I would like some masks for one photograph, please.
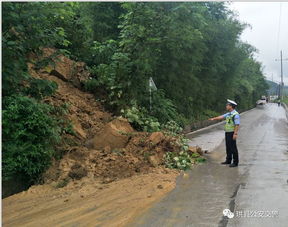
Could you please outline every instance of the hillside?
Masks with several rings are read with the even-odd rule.
[[[269,86],[268,94],[271,95],[277,95],[279,92],[279,84],[269,80],[266,80],[266,81]],[[284,86],[284,91],[283,89],[284,93],[283,93],[286,97],[288,94],[288,86]]]
[[[60,159],[63,155],[72,160],[67,167],[55,173],[54,180],[65,181],[72,167],[78,170],[84,175],[94,176],[94,172],[101,171],[101,176],[107,172],[108,163],[102,168],[93,164],[83,167],[85,162],[90,163],[88,156],[80,163],[73,163],[77,158],[68,157],[72,150],[81,157],[90,151],[96,150],[95,155],[102,153],[119,154],[115,165],[121,171],[126,168],[131,176],[136,172],[149,171],[149,165],[159,158],[159,164],[186,170],[195,161],[182,153],[181,163],[176,161],[170,146],[177,143],[178,149],[186,152],[188,146],[180,132],[185,125],[191,125],[222,113],[227,98],[235,100],[239,104],[238,109],[243,110],[251,108],[267,88],[261,68],[261,64],[252,57],[255,50],[251,45],[242,42],[239,38],[245,27],[228,8],[226,3],[206,2],[153,3],[99,2],[34,2],[21,3],[6,2],[3,6],[3,41],[2,45],[3,61],[2,93],[3,97],[2,135],[3,141],[2,163],[4,182],[10,181],[11,187],[16,188],[15,182],[21,181],[27,187],[33,184],[43,182],[43,174],[51,165],[51,158],[55,167],[62,166]],[[39,56],[43,47],[55,48],[61,54],[62,64],[54,62],[51,66],[46,64],[54,58],[46,52],[48,59]],[[119,168],[118,160],[135,159],[132,163]],[[149,145],[149,141],[158,137],[164,140],[155,145]],[[157,89],[152,89],[148,82],[153,78]],[[137,153],[129,152],[134,145],[137,149]],[[113,179],[122,178],[121,174],[116,174]],[[162,130],[166,133],[152,134]],[[169,133],[178,138],[167,137]],[[156,149],[158,157],[153,157]],[[107,136],[110,132],[114,137]],[[118,142],[112,145],[113,140]]]
[[[241,22],[224,2],[51,2],[4,2],[2,9],[3,28],[2,47],[2,154],[3,202],[5,208],[4,223],[11,226],[68,225],[85,219],[86,226],[92,225],[93,216],[97,214],[98,223],[107,226],[116,216],[121,217],[120,224],[165,194],[175,186],[175,179],[180,170],[187,170],[195,164],[205,161],[201,147],[189,147],[182,129],[185,125],[195,125],[221,113],[225,108],[226,98],[232,99],[239,103],[238,110],[245,110],[254,107],[255,103],[267,90],[260,62],[253,57],[256,50],[253,46],[240,40],[241,35],[247,25]],[[122,212],[119,208],[127,209],[127,214]],[[98,207],[102,212],[95,213]],[[48,217],[44,222],[43,215]]]
[[[81,84],[84,80],[89,79],[89,74],[85,69],[85,64],[73,61],[62,55],[53,57],[53,64],[48,65],[41,69],[36,69],[33,63],[28,64],[30,74],[35,78],[57,82],[58,87],[55,94],[44,99],[43,102],[56,106],[68,105],[68,110],[65,117],[71,121],[72,132],[65,135],[65,143],[60,144],[58,148],[64,155],[59,159],[54,159],[52,165],[43,175],[42,184],[32,186],[28,190],[3,199],[4,213],[4,226],[18,226],[22,225],[37,226],[41,225],[52,226],[73,223],[80,221],[88,226],[97,224],[106,224],[120,226],[127,222],[134,216],[145,209],[153,202],[159,199],[175,187],[176,176],[180,174],[179,170],[165,168],[165,154],[170,151],[178,155],[182,148],[177,141],[177,137],[168,135],[161,132],[148,133],[135,131],[125,118],[116,116],[104,110],[101,104],[95,100],[93,95],[81,90]],[[201,149],[197,147],[190,147],[188,151],[194,158],[196,164],[196,158],[202,154]],[[48,57],[55,53],[55,49],[44,49],[44,56]],[[101,204],[101,212],[95,208],[95,204]],[[51,217],[43,223],[41,217]],[[87,209],[92,211],[83,216]],[[21,212],[10,212],[14,210],[21,210]],[[124,211],[118,213],[120,208]],[[26,211],[27,207],[32,207]]]
[[[177,138],[165,135],[161,132],[150,133],[144,132],[138,132],[132,128],[129,122],[125,118],[114,116],[104,110],[100,103],[96,101],[93,95],[81,90],[81,82],[89,79],[89,74],[84,68],[84,64],[73,61],[62,55],[58,55],[54,60],[55,66],[49,65],[44,68],[36,71],[33,64],[29,63],[29,70],[31,75],[36,78],[53,81],[58,84],[58,89],[54,95],[45,99],[44,102],[54,106],[62,106],[65,104],[69,106],[66,117],[71,121],[74,133],[68,135],[70,143],[62,144],[59,149],[63,150],[65,154],[61,160],[55,160],[54,163],[46,173],[44,179],[45,183],[66,181],[68,179],[80,179],[83,177],[98,178],[106,183],[119,179],[129,177],[136,174],[149,172],[155,167],[164,165],[164,156],[166,152],[181,152],[181,147],[175,143]],[[44,57],[50,57],[56,51],[52,49],[44,49]]]

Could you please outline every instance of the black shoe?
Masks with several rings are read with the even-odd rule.
[[[226,165],[227,164],[231,164],[231,162],[230,162],[224,161],[226,162],[222,162],[221,164]]]
[[[228,166],[230,167],[237,167],[238,165],[239,164],[235,164],[233,163]]]

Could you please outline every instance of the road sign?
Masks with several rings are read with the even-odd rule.
[[[157,90],[157,88],[154,82],[152,77],[150,77],[149,80],[149,88],[153,90]]]
[[[152,109],[152,90],[155,91],[157,90],[157,88],[154,82],[152,77],[150,77],[149,80],[149,88],[150,98],[149,96],[150,102],[150,113]]]

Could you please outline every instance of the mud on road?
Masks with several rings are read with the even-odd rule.
[[[238,168],[231,168],[219,164],[225,157],[225,147],[223,143],[208,155],[208,162],[197,166],[193,166],[192,170],[178,177],[175,186],[175,182],[178,172],[160,168],[155,168],[154,172],[146,174],[139,174],[131,177],[106,184],[99,182],[92,183],[85,177],[79,181],[69,183],[65,188],[56,189],[49,188],[51,185],[33,187],[27,191],[14,195],[3,200],[3,226],[10,226],[148,226],[156,227],[165,226],[197,226],[222,227],[226,226],[249,227],[255,226],[268,227],[273,226],[286,227],[288,222],[288,186],[287,182],[288,162],[288,126],[284,109],[272,104],[262,109],[255,109],[242,116],[238,144],[240,159],[240,164]],[[278,211],[278,215],[273,218],[245,218],[237,217],[237,211]],[[214,142],[220,140],[219,127],[210,129],[206,136]],[[229,208],[236,216],[232,219],[223,216],[223,210]],[[198,136],[199,144],[203,142],[204,134]],[[197,144],[197,136],[193,138],[193,143]],[[213,147],[211,143],[208,147]]]
[[[27,226],[31,227],[72,226],[124,226],[131,220],[147,209],[155,202],[159,201],[161,198],[175,187],[175,180],[178,174],[177,171],[158,168],[151,173],[139,175],[106,184],[99,182],[93,182],[89,179],[84,178],[79,181],[71,182],[64,188],[55,189],[50,185],[35,186],[24,192],[6,198],[2,201],[3,215],[3,226],[8,227]]]
[[[240,158],[240,163],[238,168],[231,168],[218,164],[225,159],[225,147],[223,143],[210,154],[208,162],[199,166],[194,166],[192,170],[188,172],[186,177],[179,177],[177,181],[176,188],[158,203],[136,219],[128,226],[170,227],[174,226],[185,227],[222,227],[226,226],[245,227],[268,227],[275,226],[283,227],[287,226],[288,220],[288,186],[287,182],[288,178],[288,123],[285,114],[285,110],[275,104],[270,104],[261,109],[255,109],[248,112],[242,116],[238,142],[238,147]],[[240,211],[246,212],[253,211],[277,211],[278,215],[272,218],[253,218],[237,216]],[[210,129],[206,138],[210,138],[214,141],[218,141],[219,137],[219,128],[215,127],[214,129]],[[223,210],[228,208],[234,213],[235,217],[231,219],[223,216]],[[206,134],[199,134],[201,144]],[[194,143],[198,138],[193,138]]]

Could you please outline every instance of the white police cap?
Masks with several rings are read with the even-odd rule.
[[[227,100],[228,105],[229,104],[233,104],[233,105],[237,106],[237,103],[235,101],[228,99]]]

